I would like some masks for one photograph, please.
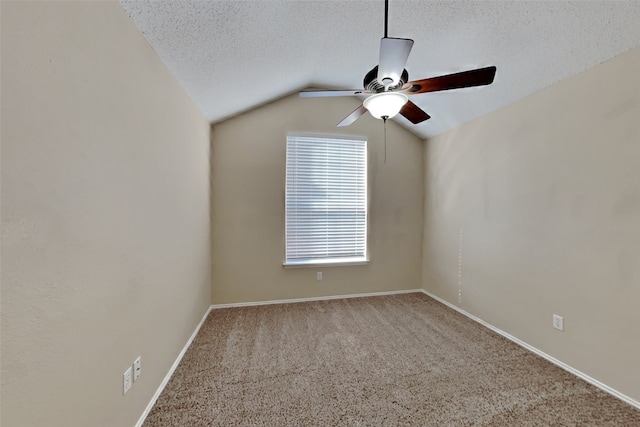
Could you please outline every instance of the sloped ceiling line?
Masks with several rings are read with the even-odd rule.
[[[217,122],[312,84],[335,88],[361,88],[364,74],[377,64],[379,41],[383,33],[384,1],[211,1],[183,0],[177,1],[121,0],[122,6],[170,70],[210,121]],[[417,95],[411,100],[432,116],[431,120],[413,126],[403,118],[395,119],[425,138],[437,135],[600,63],[640,44],[640,1],[538,1],[494,2],[390,0],[388,35],[416,40],[407,65],[411,80],[494,65],[499,69],[491,86]]]

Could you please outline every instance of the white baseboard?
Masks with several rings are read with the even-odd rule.
[[[540,356],[554,364],[621,400],[635,407],[640,409],[640,402],[633,399],[551,356],[473,315],[437,296],[423,289],[366,293],[316,297],[262,301],[211,305],[204,315],[171,367],[136,424],[135,427],[141,427],[152,408],[173,374],[210,312],[215,309],[227,308],[304,302],[365,297],[412,293],[421,292],[506,338],[515,343]]]
[[[302,298],[276,300],[272,300],[252,302],[233,303],[221,304],[215,304],[210,307],[214,309],[253,306],[277,304],[283,304],[304,302],[328,300],[367,297],[389,295],[424,292],[422,289],[414,289],[410,290],[389,291],[368,293],[352,294]]]
[[[493,331],[532,352],[540,356],[561,368],[595,386],[621,400],[639,409],[640,409],[640,402],[637,401],[574,368],[536,348],[473,315],[465,311],[451,303],[423,289],[420,289],[421,292],[447,306]]]
[[[185,354],[191,344],[197,335],[204,322],[211,311],[213,307],[211,305],[205,313],[197,326],[171,367],[151,399],[140,418],[135,425],[135,427],[141,427],[146,419],[146,418],[155,404],[158,398],[166,386]]]

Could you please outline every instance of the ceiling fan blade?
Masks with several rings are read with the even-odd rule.
[[[393,81],[389,85],[394,85],[398,83],[405,67],[409,55],[413,45],[414,41],[410,39],[394,38],[385,38],[381,38],[377,79],[379,83],[386,86],[382,79],[389,78]]]
[[[402,108],[400,111],[400,114],[409,120],[411,123],[416,124],[420,123],[430,118],[430,116],[411,101],[408,101]]]
[[[338,122],[337,127],[341,127],[348,126],[357,120],[360,116],[364,114],[367,110],[363,105],[361,105],[349,115],[339,123]]]
[[[367,94],[371,92],[363,89],[353,89],[351,90],[330,90],[308,91],[303,91],[299,93],[299,97],[326,97],[349,96],[354,96],[362,94]]]
[[[406,94],[417,94],[421,93],[463,88],[477,86],[487,85],[492,83],[494,79],[496,71],[496,67],[492,66],[484,68],[430,78],[409,82],[404,85],[403,89]]]

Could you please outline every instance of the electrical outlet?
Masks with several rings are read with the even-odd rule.
[[[458,303],[461,304],[462,302],[462,291],[460,288],[458,291]]]
[[[133,380],[136,381],[139,377],[141,373],[141,356],[138,356],[138,358],[136,358],[133,364]]]
[[[558,330],[563,331],[564,327],[563,322],[563,317],[555,314],[553,316],[553,327]]]
[[[323,273],[321,272],[317,272],[317,280],[319,281],[323,279]]]
[[[124,372],[123,377],[123,394],[125,394],[128,392],[132,385],[132,368],[130,367]]]

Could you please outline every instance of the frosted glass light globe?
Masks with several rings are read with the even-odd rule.
[[[364,107],[370,112],[372,116],[378,119],[381,119],[386,116],[386,118],[391,118],[398,114],[402,108],[408,101],[408,97],[402,93],[392,92],[384,92],[369,96],[363,103]]]

